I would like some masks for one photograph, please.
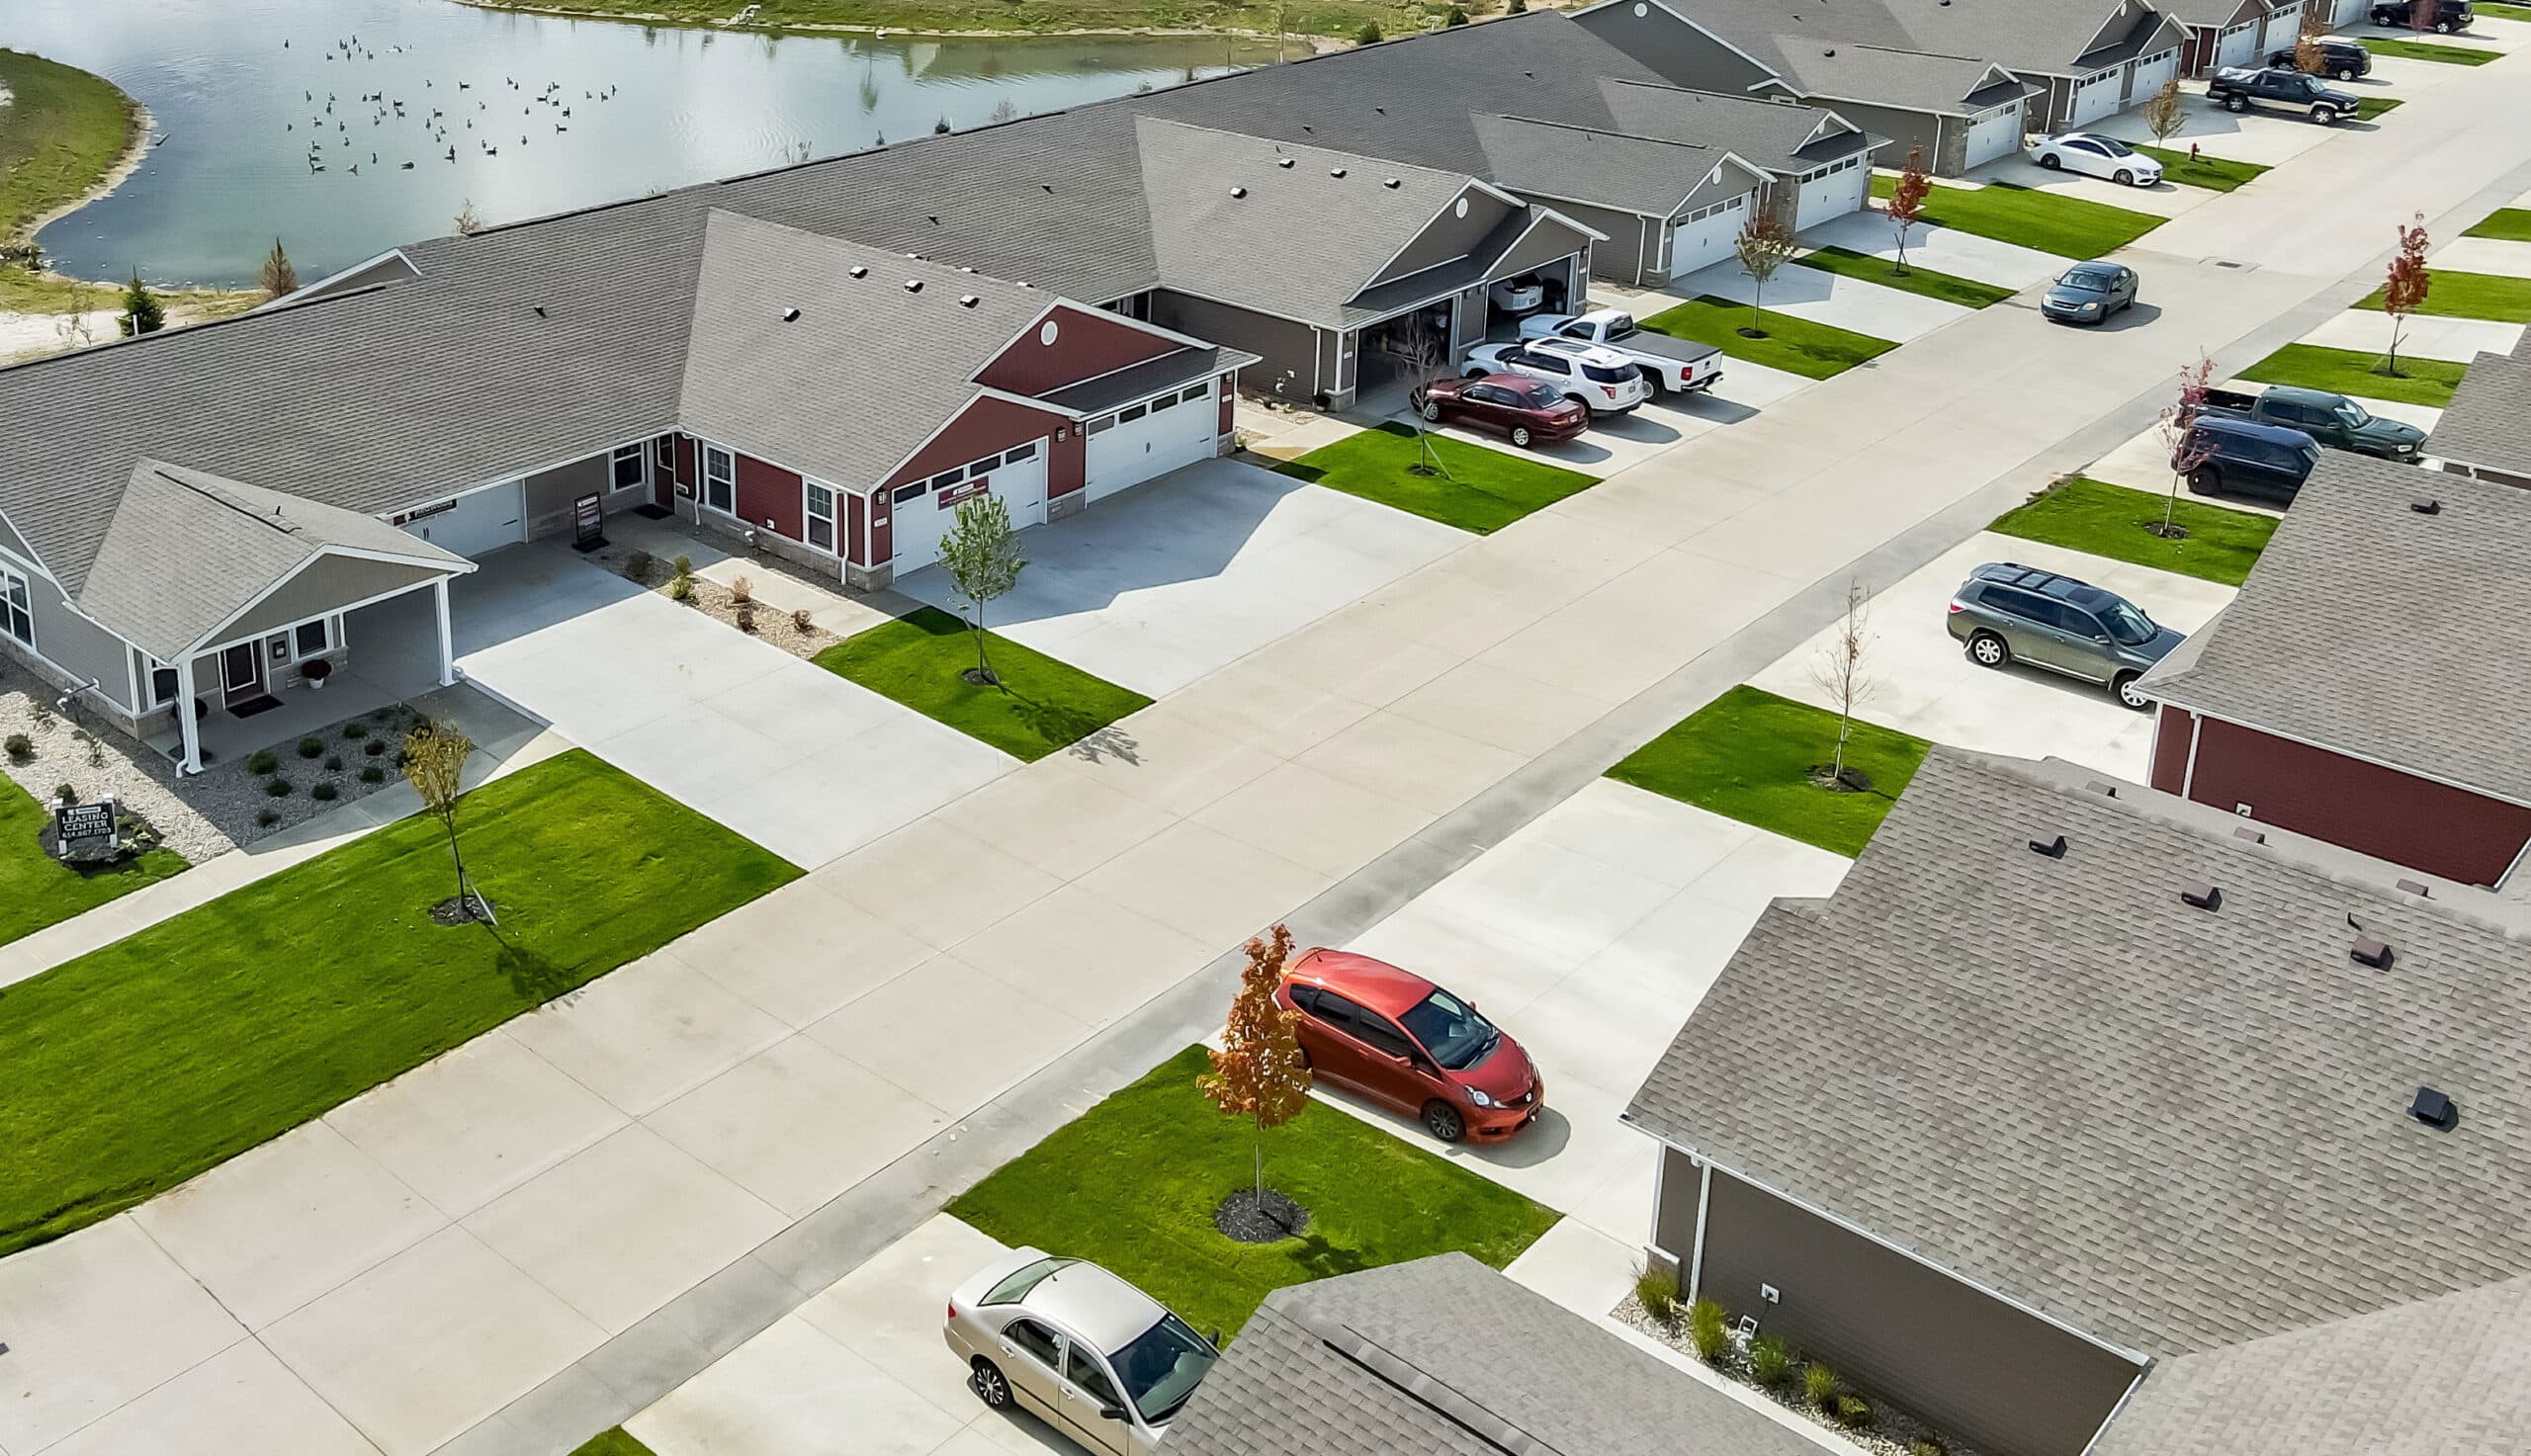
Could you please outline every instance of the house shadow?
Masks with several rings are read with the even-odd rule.
[[[455,652],[460,656],[495,647],[558,626],[594,611],[641,596],[649,589],[551,543],[533,543],[505,548],[478,558],[478,570],[451,581],[450,610]]]

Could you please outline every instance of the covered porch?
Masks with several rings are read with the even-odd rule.
[[[336,615],[327,622],[329,669],[318,686],[301,672],[307,658],[280,664],[269,661],[273,640],[267,636],[198,655],[193,661],[195,692],[185,699],[196,707],[191,749],[171,710],[162,728],[146,737],[147,746],[191,772],[291,743],[344,720],[425,695],[456,680],[449,662],[454,642],[443,634],[446,617],[440,603],[445,586],[423,586]],[[239,697],[231,692],[229,667],[239,648],[260,648],[267,657],[261,688]]]

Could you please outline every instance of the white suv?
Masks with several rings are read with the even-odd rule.
[[[1555,386],[1564,395],[1585,405],[1594,416],[1626,413],[1646,402],[1651,392],[1638,368],[1623,356],[1604,347],[1561,338],[1543,338],[1480,347],[1472,352],[1466,373],[1471,378],[1488,374],[1512,374],[1536,379]]]

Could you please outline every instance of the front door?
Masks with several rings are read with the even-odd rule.
[[[220,656],[224,706],[231,706],[263,696],[265,681],[261,642],[245,642],[225,648]]]

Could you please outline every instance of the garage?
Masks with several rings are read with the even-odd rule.
[[[1747,219],[1750,194],[1744,193],[1687,214],[1675,221],[1671,230],[1668,275],[1675,280],[1733,255],[1736,237]]]
[[[2268,14],[2264,21],[2265,52],[2271,52],[2292,47],[2299,38],[2305,7],[2302,3],[2280,4]]]
[[[525,540],[524,481],[511,481],[402,513],[393,524],[456,555],[474,557]]]
[[[1014,530],[1042,524],[1045,519],[1045,441],[1030,442],[937,473],[925,479],[902,483],[891,490],[893,567],[902,574],[934,562],[939,543],[955,521],[957,506],[966,500],[989,493],[1003,498]]]
[[[1120,409],[1085,424],[1087,501],[1091,502],[1216,454],[1219,431],[1219,412],[1213,381],[1205,381]]]
[[[1967,129],[1963,169],[1971,170],[1987,162],[2016,153],[2022,145],[2024,106],[2020,100],[1971,116]]]
[[[2254,21],[2226,28],[2220,34],[2216,54],[2216,66],[2221,67],[2233,67],[2253,64],[2257,49],[2258,22]]]
[[[2366,16],[2369,9],[2369,0],[2334,0],[2334,7],[2330,14],[2332,29],[2341,28],[2352,25]],[[2328,0],[2317,0],[2317,3],[2328,3]]]
[[[2157,54],[2140,58],[2135,65],[2129,96],[2131,104],[2139,104],[2152,96],[2177,75],[2180,51],[2174,48]]]
[[[2067,130],[2112,114],[2119,109],[2122,97],[2123,68],[2100,71],[2076,84],[2067,121]]]
[[[1862,156],[1848,157],[1817,173],[1799,180],[1793,226],[1797,232],[1856,211],[1863,206],[1869,175]]]

